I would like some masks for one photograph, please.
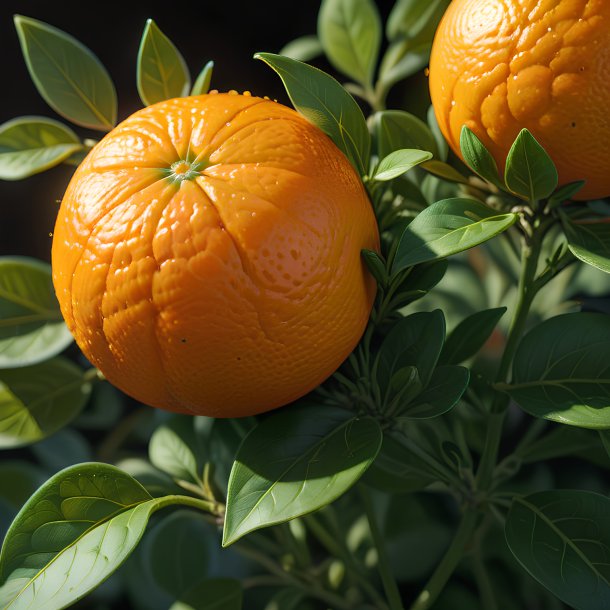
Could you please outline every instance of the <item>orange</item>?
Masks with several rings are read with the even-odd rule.
[[[582,179],[587,183],[577,197],[585,199],[610,196],[610,122],[608,115],[610,104],[610,0],[452,0],[437,31],[430,60],[430,87],[433,105],[441,130],[454,151],[459,155],[459,135],[464,124],[479,136],[495,158],[502,171],[509,148],[521,129],[526,127],[545,148],[557,166],[561,184]]]
[[[301,397],[331,375],[357,344],[368,320],[376,285],[362,264],[361,248],[378,249],[378,232],[372,207],[358,175],[332,141],[295,111],[277,103],[247,95],[211,94],[168,100],[138,111],[105,136],[77,169],[64,196],[54,232],[52,255],[54,284],[64,318],[84,354],[116,386],[139,401],[168,410],[221,417],[245,416],[269,410]]]

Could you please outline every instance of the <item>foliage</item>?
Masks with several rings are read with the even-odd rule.
[[[377,608],[383,610],[442,608],[559,608],[557,598],[579,610],[607,609],[610,597],[607,477],[610,442],[610,327],[606,297],[610,290],[610,208],[606,202],[572,203],[583,182],[560,186],[553,161],[527,129],[518,135],[502,169],[471,130],[464,126],[459,143],[468,168],[450,156],[431,112],[425,117],[385,106],[390,89],[425,67],[435,28],[450,0],[397,0],[384,28],[373,0],[322,0],[317,33],[289,43],[280,54],[255,54],[279,75],[295,108],[332,138],[360,174],[370,196],[382,234],[381,252],[363,251],[363,262],[378,283],[377,298],[363,339],[339,370],[300,402],[259,418],[215,419],[168,414],[131,403],[83,361],[61,319],[46,263],[12,256],[0,259],[0,448],[12,451],[0,466],[0,527],[5,534],[0,559],[0,600],[6,608],[65,608],[97,588],[88,600],[128,597],[135,608],[253,609]],[[16,16],[15,23],[27,67],[40,94],[57,113],[77,126],[106,131],[116,123],[117,99],[110,77],[93,53],[68,34],[34,19]],[[93,144],[59,121],[43,117],[18,117],[0,126],[0,179],[19,180],[63,163],[76,164]],[[145,25],[137,60],[137,89],[144,104],[208,91],[215,63],[208,60],[194,82],[179,50],[151,19]],[[349,83],[344,84],[306,62],[322,54]]]

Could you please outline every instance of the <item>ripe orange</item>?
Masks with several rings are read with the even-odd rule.
[[[610,103],[610,2],[606,0],[453,0],[436,33],[430,63],[430,85],[432,100],[440,127],[454,151],[459,155],[459,137],[463,124],[472,129],[490,150],[502,169],[510,146],[522,128],[528,128],[550,154],[557,166],[561,184],[584,178],[586,185],[579,194],[579,198],[595,198],[610,195],[610,121],[607,116]]]
[[[375,282],[362,265],[361,248],[377,249],[379,236],[372,208],[358,175],[330,139],[296,112],[280,104],[247,95],[211,94],[165,101],[136,112],[97,144],[78,168],[64,196],[55,229],[52,252],[54,284],[64,318],[85,355],[115,385],[138,400],[168,410],[223,417],[244,416],[266,411],[299,398],[331,375],[357,344],[366,324],[375,294]]]

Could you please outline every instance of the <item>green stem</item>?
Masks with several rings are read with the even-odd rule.
[[[160,499],[159,508],[162,508],[166,506],[178,504],[194,508],[216,515],[222,515],[224,512],[224,507],[216,503],[187,496],[177,495],[169,495]]]
[[[487,531],[491,525],[491,516],[488,512],[477,531],[475,547],[473,557],[473,566],[475,578],[483,608],[486,610],[498,610],[498,605],[495,596],[492,583],[484,561],[482,544]]]
[[[522,263],[518,289],[518,300],[509,331],[507,341],[496,378],[496,382],[507,382],[509,376],[514,356],[521,338],[524,332],[530,308],[537,291],[535,279],[542,242],[543,233],[535,230],[530,242],[523,240]],[[506,394],[497,391],[491,407],[487,435],[476,478],[478,488],[485,489],[489,487],[497,460],[499,447],[501,439],[505,415],[509,400]]]
[[[436,600],[459,563],[461,559],[466,546],[473,536],[476,527],[478,515],[476,511],[468,509],[464,514],[450,546],[437,568],[415,601],[410,608],[410,610],[428,610]]]
[[[389,604],[390,610],[403,610],[403,606],[399,590],[391,569],[391,565],[386,550],[385,542],[377,522],[372,502],[367,489],[362,484],[358,488],[364,506],[370,529],[373,542],[377,552],[378,562],[378,567],[387,599]]]

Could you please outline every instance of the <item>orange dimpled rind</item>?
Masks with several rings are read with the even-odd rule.
[[[62,313],[83,352],[111,383],[142,402],[169,410],[223,417],[249,415],[285,405],[313,389],[336,369],[356,345],[366,325],[375,294],[375,283],[362,265],[361,249],[378,249],[378,234],[374,215],[364,187],[346,158],[321,131],[286,106],[251,96],[216,94],[170,100],[145,108],[127,119],[97,144],[77,170],[65,194],[55,228],[52,255],[54,282]]]
[[[610,2],[602,0],[452,0],[436,33],[430,63],[430,88],[433,105],[441,131],[454,151],[459,155],[459,134],[464,125],[473,130],[491,152],[502,171],[511,145],[521,129],[527,128],[545,148],[557,166],[561,184],[583,179],[587,183],[577,196],[583,199],[610,196],[610,121],[606,118],[610,97]]]

